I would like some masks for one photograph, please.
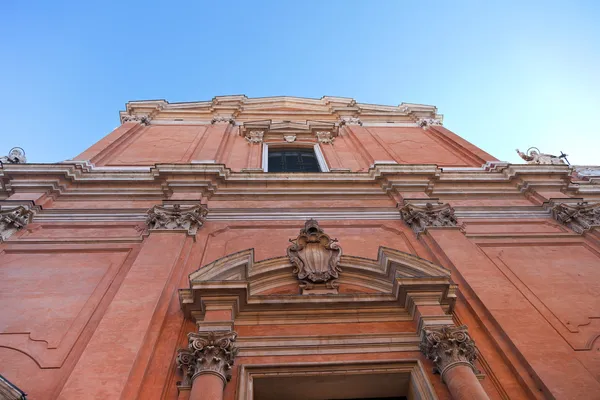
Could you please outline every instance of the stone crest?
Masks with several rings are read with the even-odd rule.
[[[337,286],[335,281],[339,276],[341,269],[339,266],[342,250],[337,243],[337,239],[331,239],[319,226],[317,220],[311,219],[305,223],[304,228],[300,230],[298,237],[294,239],[290,239],[291,244],[287,249],[287,253],[294,268],[293,272],[304,285],[300,286],[304,289],[313,289],[315,284],[323,285],[328,289],[335,289]]]
[[[188,334],[188,347],[177,351],[176,363],[177,367],[181,372],[183,377],[182,381],[178,385],[179,388],[190,388],[194,379],[199,375],[208,373],[217,375],[226,383],[231,379],[232,373],[231,371],[238,349],[235,345],[237,333],[233,331],[225,332],[210,332],[203,334],[192,332]]]
[[[18,206],[18,207],[5,210],[0,209],[0,242],[4,241],[10,237],[10,236],[23,228],[30,222],[34,212],[23,206]]]
[[[286,142],[290,143],[295,142],[296,138],[296,135],[284,135],[283,137]]]
[[[146,221],[149,230],[173,230],[180,229],[187,230],[189,235],[195,235],[197,231],[204,223],[209,210],[203,205],[199,205],[183,208],[178,203],[171,207],[159,206],[155,206],[150,209],[147,216]]]
[[[552,212],[555,219],[571,228],[575,233],[582,234],[595,226],[600,226],[600,203],[590,204],[586,202],[580,202],[575,205],[571,205],[563,203],[553,207]]]
[[[431,327],[423,329],[423,334],[420,349],[427,358],[433,361],[435,366],[434,373],[439,373],[444,381],[444,373],[449,369],[455,366],[462,365],[468,366],[475,372],[474,363],[477,357],[476,348],[475,343],[468,334],[467,327],[463,325],[458,327],[452,326]]]
[[[400,208],[400,211],[402,218],[413,230],[418,235],[424,231],[429,227],[452,226],[457,226],[457,221],[454,213],[454,209],[448,204],[442,204],[434,205],[431,203],[426,203],[425,207],[412,204],[406,204]]]

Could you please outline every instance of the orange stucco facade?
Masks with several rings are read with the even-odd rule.
[[[4,223],[0,262],[0,374],[26,394],[28,399],[245,399],[302,398],[352,398],[399,397],[431,399],[600,399],[600,233],[593,220],[600,197],[600,182],[565,164],[511,164],[502,162],[445,128],[435,107],[404,103],[397,107],[363,104],[344,98],[301,99],[292,97],[249,99],[244,96],[225,96],[199,103],[129,102],[117,129],[73,159],[57,164],[3,163],[0,169],[0,211],[9,216],[21,206],[24,223]],[[289,248],[309,219],[317,220],[321,234],[338,242],[317,250],[338,257],[339,277],[306,283],[298,276]],[[198,373],[186,387],[178,351],[191,345],[187,334],[236,332],[233,367],[213,366],[210,373]],[[466,326],[477,355],[445,369],[423,349],[429,328]],[[315,148],[323,172],[301,173],[265,172],[266,154],[272,148]],[[580,214],[562,219],[559,207],[585,207],[592,220],[582,224]],[[194,219],[173,223],[173,209],[185,214],[195,207]],[[348,397],[342,387],[351,387],[355,397]],[[294,384],[307,390],[302,397]]]

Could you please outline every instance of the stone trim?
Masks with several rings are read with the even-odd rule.
[[[198,205],[182,209],[180,204],[175,204],[171,207],[159,206],[154,206],[147,212],[146,225],[150,231],[165,230],[186,230],[189,235],[195,235],[198,229],[203,226],[208,210],[204,205]]]
[[[557,221],[567,226],[577,233],[582,234],[594,227],[600,227],[600,203],[589,204],[586,202],[580,202],[575,205],[564,203],[555,205],[552,209],[552,215]]]
[[[380,373],[385,374],[396,374],[409,375],[410,382],[408,398],[419,400],[438,400],[437,395],[429,380],[421,362],[413,359],[408,359],[397,361],[388,361],[384,360],[370,361],[318,362],[242,365],[239,374],[239,381],[236,400],[253,400],[253,380],[257,377],[281,377],[320,376],[334,376],[372,374]]]
[[[33,213],[27,206],[19,206],[17,207],[4,210],[0,207],[0,242],[7,240],[11,236],[18,231],[24,228],[32,219]]]
[[[237,334],[235,331],[230,331],[218,332],[210,331],[205,333],[190,332],[188,335],[188,347],[177,351],[176,363],[178,370],[182,372],[183,380],[177,384],[179,389],[185,389],[191,387],[196,377],[203,374],[213,374],[219,376],[225,385],[230,380],[232,375],[231,371],[238,349],[235,345]]]
[[[0,374],[0,399],[5,400],[26,400],[26,394]]]
[[[434,363],[434,373],[440,373],[443,382],[445,372],[458,365],[466,365],[476,372],[474,364],[477,357],[476,347],[474,342],[468,334],[466,325],[463,325],[458,327],[447,325],[436,327],[431,326],[422,330],[422,339],[420,347],[423,354]]]

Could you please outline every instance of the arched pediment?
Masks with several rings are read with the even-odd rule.
[[[455,296],[455,285],[451,283],[449,270],[419,257],[395,249],[380,247],[377,260],[342,254],[339,263],[342,272],[336,282],[339,286],[339,292],[335,294],[321,294],[301,295],[299,278],[293,273],[294,267],[289,257],[285,256],[256,261],[253,248],[228,255],[202,267],[189,275],[189,289],[180,289],[180,304],[187,317],[194,313],[202,313],[203,305],[203,298],[235,298],[238,310],[259,310],[265,308],[272,310],[279,307],[294,308],[318,307],[322,305],[329,307],[335,304],[353,303],[356,307],[362,304],[380,305],[386,303],[400,303],[403,307],[410,308],[415,296],[439,303],[446,309],[453,307]]]

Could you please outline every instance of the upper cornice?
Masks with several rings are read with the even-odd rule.
[[[249,98],[244,95],[216,96],[210,101],[171,103],[165,100],[128,101],[125,111],[120,112],[121,122],[138,121],[155,124],[179,122],[198,123],[209,123],[217,119],[233,119],[237,123],[269,119],[284,121],[299,121],[316,120],[340,123],[351,118],[358,119],[363,123],[378,123],[382,122],[411,123],[421,124],[423,120],[441,124],[443,116],[437,113],[437,108],[433,106],[408,103],[402,103],[397,106],[391,106],[360,103],[353,99],[349,98],[325,96],[320,99],[315,99],[285,96],[254,98]]]

